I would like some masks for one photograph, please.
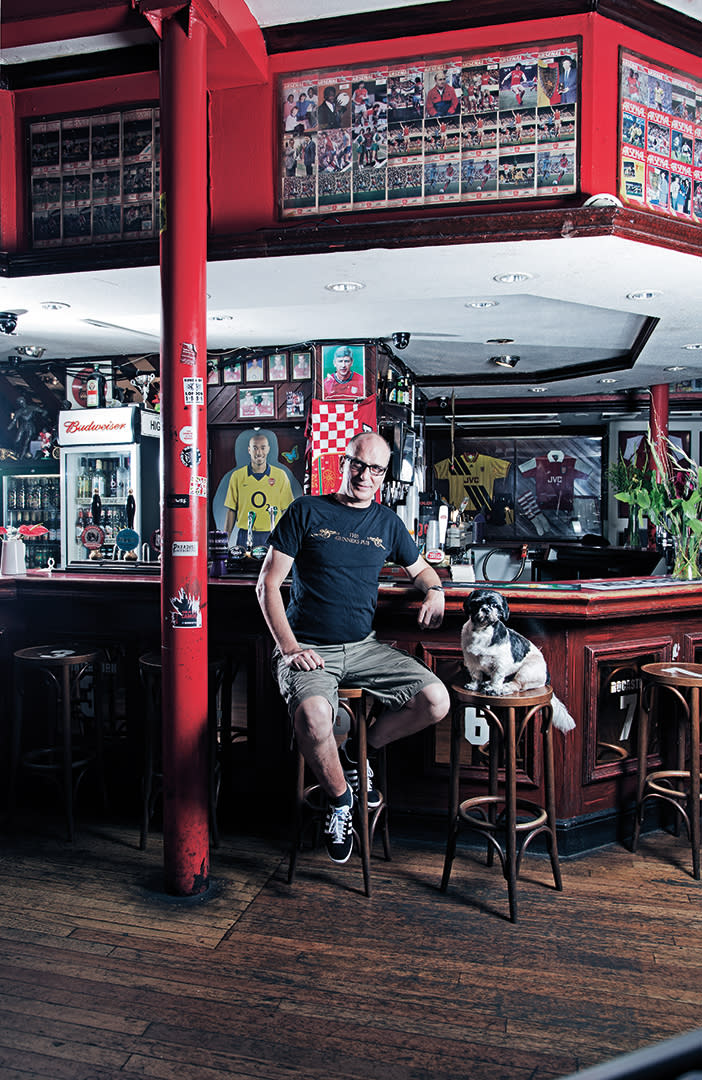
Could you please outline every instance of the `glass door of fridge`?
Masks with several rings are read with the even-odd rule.
[[[97,558],[113,558],[115,538],[119,530],[126,527],[126,501],[131,479],[136,448],[134,444],[128,445],[62,449],[66,510],[64,537],[67,563]],[[86,527],[97,524],[104,533],[104,541],[100,547],[87,547],[84,542]]]
[[[58,567],[60,559],[60,485],[58,474],[26,473],[6,473],[3,479],[3,523],[6,528],[17,529],[23,526],[31,527],[42,526],[48,531],[44,534],[36,537],[28,536],[24,539],[27,569],[46,568],[49,558],[54,559],[54,565]]]

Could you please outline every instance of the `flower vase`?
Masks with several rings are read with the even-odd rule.
[[[672,571],[672,576],[677,579],[690,581],[702,579],[702,572],[700,568],[700,538],[690,531],[680,537],[673,537],[673,545],[674,555]]]
[[[639,549],[641,546],[641,515],[639,507],[634,504],[629,504],[629,513],[625,546],[630,549]]]
[[[26,568],[25,549],[24,542],[18,538],[4,540],[1,545],[0,564],[0,573],[5,576],[21,576],[26,574]]]

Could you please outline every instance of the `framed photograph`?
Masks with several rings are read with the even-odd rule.
[[[274,353],[269,355],[268,360],[268,381],[287,381],[288,376],[287,371],[287,353]]]
[[[237,384],[243,382],[243,367],[241,361],[237,361],[225,360],[223,366],[223,383],[228,384]]]
[[[219,359],[208,359],[207,362],[207,385],[219,385],[220,379]]]
[[[286,396],[286,419],[299,419],[304,418],[305,412],[305,403],[304,394],[300,391],[287,391]]]
[[[247,359],[245,362],[246,383],[264,382],[264,375],[263,358],[259,356],[254,356]]]
[[[361,345],[340,344],[340,345],[323,346],[322,353],[323,381],[323,400],[353,399],[360,400],[365,397],[365,348]]]
[[[295,381],[303,380],[311,378],[312,372],[311,353],[308,351],[300,352],[292,352],[292,379]]]
[[[242,387],[239,391],[239,418],[253,418],[258,417],[275,418],[276,414],[275,407],[275,388],[256,388]]]

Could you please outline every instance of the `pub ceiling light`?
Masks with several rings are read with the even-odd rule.
[[[498,366],[508,368],[514,368],[520,362],[520,357],[513,355],[502,355],[498,356],[494,356],[490,358],[491,362]]]
[[[546,387],[530,387],[530,392],[535,393],[544,393],[546,392],[548,388]]]
[[[665,368],[664,370],[670,372],[680,372],[686,370],[685,366],[676,365],[674,366],[670,366]]]
[[[495,275],[494,275],[493,280],[501,283],[510,284],[523,282],[532,278],[532,274],[524,272],[511,272]]]
[[[503,344],[513,344],[515,339],[509,338],[490,338],[492,339],[487,339],[486,343]]]
[[[612,384],[616,382],[616,378],[606,377],[608,378],[603,378],[599,380],[598,379],[599,383],[604,384]]]
[[[638,291],[630,292],[626,294],[627,298],[633,300],[648,300],[661,295],[661,292],[657,290],[640,290]]]
[[[40,305],[43,310],[54,311],[70,308],[70,304],[64,302],[54,301],[45,301]]]
[[[702,350],[702,343],[689,343],[682,346],[683,349],[691,351],[698,350]]]
[[[208,314],[207,318],[210,321],[217,322],[232,321],[234,317],[230,314]]]
[[[365,284],[353,281],[340,281],[330,283],[325,286],[325,289],[332,292],[351,292],[361,290],[365,288]]]
[[[499,302],[495,300],[483,300],[479,301],[466,302],[464,306],[469,308],[482,309],[486,309],[499,306]]]
[[[40,359],[44,354],[46,350],[45,347],[33,345],[24,345],[20,346],[17,346],[16,351],[18,354],[33,358]]]

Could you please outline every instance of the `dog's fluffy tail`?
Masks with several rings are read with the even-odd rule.
[[[564,732],[573,730],[576,726],[574,719],[560,699],[554,694],[552,698],[552,703],[553,711],[552,722],[554,727]]]

